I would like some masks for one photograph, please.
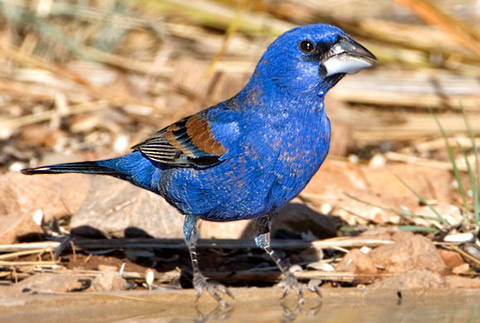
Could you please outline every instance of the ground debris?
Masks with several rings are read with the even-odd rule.
[[[440,274],[446,273],[447,267],[437,251],[431,240],[421,235],[415,235],[409,232],[398,232],[392,236],[392,240],[396,243],[389,245],[381,246],[372,250],[369,254],[375,264],[382,266],[389,273],[406,273],[413,270],[425,270]]]
[[[161,198],[114,179],[75,175],[26,177],[18,173],[22,168],[54,163],[109,158],[130,152],[130,147],[171,123],[234,95],[245,84],[263,50],[276,35],[299,24],[309,23],[318,17],[333,22],[370,47],[381,62],[377,68],[341,81],[325,100],[333,130],[330,156],[299,197],[278,213],[273,225],[273,248],[284,253],[300,270],[294,274],[303,282],[313,279],[323,281],[322,287],[396,288],[480,288],[478,276],[480,265],[478,191],[478,173],[473,177],[478,162],[480,102],[478,41],[471,30],[479,19],[472,0],[442,1],[441,16],[432,1],[427,15],[441,19],[438,27],[418,12],[399,9],[399,5],[416,1],[367,1],[358,7],[355,0],[327,2],[281,0],[252,3],[239,11],[236,1],[125,1],[118,7],[118,1],[37,1],[39,6],[11,0],[0,6],[0,62],[0,293],[9,290],[12,295],[43,293],[70,293],[191,287],[188,252],[182,238],[182,216]],[[200,223],[200,266],[215,279],[234,286],[270,286],[278,282],[281,274],[252,240],[254,226],[251,220],[228,223]],[[446,132],[441,134],[437,119]]]
[[[87,291],[98,292],[117,291],[126,290],[128,286],[127,282],[118,272],[112,271],[105,271],[99,274],[92,282]]]
[[[336,271],[343,272],[347,272],[356,274],[360,274],[358,280],[362,283],[368,283],[373,281],[377,272],[376,264],[368,254],[366,254],[358,249],[353,249],[348,252],[336,266]]]
[[[87,278],[85,276],[74,274],[66,274],[38,273],[40,274],[35,274],[23,280],[17,284],[7,287],[0,287],[2,294],[5,293],[12,296],[24,294],[46,294],[67,293],[81,288],[83,284],[82,280]]]

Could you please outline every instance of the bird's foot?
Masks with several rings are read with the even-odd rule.
[[[284,277],[281,282],[276,286],[283,287],[283,291],[281,299],[284,299],[292,288],[296,293],[298,297],[298,301],[299,305],[303,305],[304,303],[303,284],[299,283],[293,273],[289,271],[283,275]],[[308,285],[307,284],[307,289],[317,294],[320,298],[322,297],[319,289],[318,288],[318,281],[310,281]]]
[[[304,304],[303,288],[302,284],[299,283],[293,273],[289,271],[287,271],[284,275],[282,281],[276,286],[284,289],[281,298],[282,299],[284,299],[292,289],[295,291],[298,296],[299,300],[299,304],[302,305]]]
[[[225,307],[230,306],[223,298],[219,293],[225,294],[234,299],[234,296],[228,288],[221,284],[213,281],[207,281],[206,277],[199,273],[195,273],[193,279],[193,284],[196,291],[196,302],[205,290],[218,302],[220,306]]]

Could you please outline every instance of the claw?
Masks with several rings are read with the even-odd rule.
[[[317,294],[320,299],[322,299],[322,295],[318,287],[321,283],[321,282],[322,281],[313,279],[309,281],[307,286],[308,290]]]
[[[203,292],[206,291],[218,302],[221,307],[228,307],[229,305],[222,297],[219,293],[220,292],[227,295],[233,299],[235,298],[232,293],[228,288],[223,285],[216,282],[209,282],[204,276],[198,273],[193,276],[193,284],[196,291],[196,302],[200,298]]]
[[[276,287],[283,287],[283,292],[281,297],[282,301],[288,294],[292,289],[295,291],[298,297],[298,301],[299,305],[304,305],[304,297],[303,288],[304,284],[299,283],[296,278],[292,272],[287,272],[284,276],[283,280]],[[309,291],[316,293],[318,297],[322,298],[322,296],[318,286],[321,282],[317,280],[311,280],[306,287]]]
[[[296,278],[292,272],[287,272],[284,276],[283,280],[278,284],[279,287],[283,287],[284,289],[282,294],[281,299],[284,299],[290,291],[292,289],[297,293],[299,300],[299,304],[303,306],[304,302],[303,289],[302,284],[299,283]]]
[[[235,298],[233,294],[227,287],[221,284],[217,283],[218,288],[220,291],[221,292],[229,296],[230,298],[235,299]]]

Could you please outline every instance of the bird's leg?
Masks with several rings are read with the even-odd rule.
[[[293,273],[289,271],[289,267],[285,261],[270,247],[270,233],[272,220],[272,216],[269,215],[264,217],[257,219],[256,224],[256,234],[255,240],[257,247],[262,248],[274,261],[283,274],[283,278],[279,285],[284,288],[282,299],[288,294],[291,289],[295,290],[299,298],[299,303],[303,304],[304,302],[302,285],[298,283],[296,278]]]
[[[197,301],[203,292],[203,291],[207,291],[214,299],[218,301],[220,305],[224,307],[229,305],[220,295],[219,292],[226,294],[232,298],[234,298],[233,294],[223,285],[212,281],[208,281],[201,273],[199,269],[196,247],[197,237],[198,237],[197,224],[198,218],[194,216],[186,215],[184,222],[184,237],[189,251],[192,264],[193,276],[193,284],[197,294]]]
[[[283,299],[289,292],[292,288],[297,293],[299,300],[299,304],[303,305],[304,301],[302,284],[299,283],[294,275],[290,270],[285,260],[280,257],[270,246],[270,234],[272,219],[272,214],[264,217],[257,219],[256,224],[256,235],[255,240],[257,247],[262,248],[274,261],[283,274],[283,278],[278,286],[285,288],[281,297]],[[320,293],[316,287],[312,289],[309,285],[308,289],[313,291],[320,295]]]

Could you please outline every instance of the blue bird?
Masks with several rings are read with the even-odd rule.
[[[220,293],[234,297],[225,286],[207,280],[199,270],[196,249],[198,219],[213,221],[232,221],[244,219],[256,219],[256,245],[267,252],[282,272],[283,298],[292,288],[298,294],[299,302],[303,304],[303,290],[283,259],[270,248],[270,232],[272,217],[275,212],[300,193],[321,165],[328,153],[330,144],[331,126],[324,107],[324,98],[328,90],[346,75],[374,65],[375,56],[340,29],[326,24],[315,24],[295,28],[279,36],[264,53],[246,86],[234,97],[174,123],[158,132],[150,138],[132,148],[132,153],[113,159],[62,164],[25,169],[23,174],[81,173],[107,175],[119,178],[160,195],[184,214],[184,236],[190,253],[193,270],[193,284],[197,292],[197,298],[206,290],[222,305],[227,305]]]

